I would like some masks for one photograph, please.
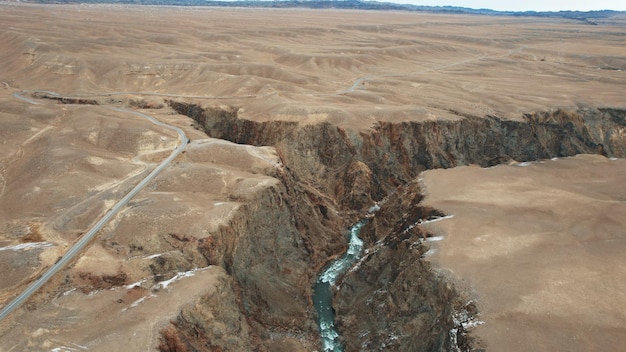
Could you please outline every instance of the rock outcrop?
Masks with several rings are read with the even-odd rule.
[[[237,300],[220,301],[220,308],[240,312],[238,318],[220,320],[208,306],[215,297],[199,298],[193,306],[182,310],[178,317],[166,328],[161,331],[162,341],[158,348],[163,351],[208,350],[212,351],[229,350],[289,351],[308,350],[317,343],[315,317],[311,307],[312,283],[318,270],[330,256],[345,250],[346,242],[341,233],[343,222],[337,213],[329,210],[333,208],[329,199],[300,180],[285,168],[278,167],[274,172],[272,181],[254,192],[231,195],[231,200],[240,204],[230,220],[197,241],[189,241],[197,253],[201,253],[207,264],[221,266],[232,278],[228,290]],[[214,327],[206,325],[208,321],[223,327],[216,336]],[[240,342],[228,345],[232,339]]]
[[[626,156],[626,111],[614,109],[581,108],[577,110],[557,110],[525,114],[518,120],[508,120],[493,116],[480,117],[459,114],[459,120],[431,121],[415,121],[395,123],[379,121],[373,128],[361,131],[347,130],[327,122],[313,125],[300,125],[291,121],[271,121],[259,122],[238,118],[237,108],[204,108],[199,105],[174,101],[167,101],[175,110],[194,119],[209,136],[255,146],[267,145],[276,147],[287,167],[317,189],[337,200],[339,204],[350,206],[350,201],[342,198],[355,196],[342,187],[355,176],[349,170],[356,161],[363,162],[373,177],[367,193],[375,201],[380,200],[398,186],[406,183],[426,169],[451,167],[470,164],[490,166],[510,160],[525,161],[570,156],[581,153],[600,154],[607,156]]]
[[[234,289],[232,279],[223,276],[217,290],[201,297],[193,304],[188,304],[183,307],[177,318],[161,331],[158,349],[163,352],[186,351],[211,351],[211,352],[252,350],[252,341],[250,337],[250,328],[245,318],[238,309],[237,298]]]
[[[275,147],[283,166],[274,176],[278,183],[247,199],[242,199],[243,207],[240,215],[227,226],[203,240],[198,247],[208,262],[223,266],[233,278],[241,299],[238,307],[249,323],[250,340],[255,350],[284,349],[291,345],[295,351],[316,342],[317,334],[310,297],[312,285],[320,268],[332,258],[342,253],[346,244],[341,231],[376,202],[387,198],[381,210],[363,232],[368,254],[342,281],[335,302],[338,324],[348,351],[390,349],[402,351],[423,350],[441,351],[467,347],[461,327],[453,318],[456,311],[472,309],[464,306],[462,297],[453,285],[422,259],[425,249],[420,240],[427,235],[414,226],[422,219],[443,215],[435,210],[419,206],[422,196],[415,178],[422,170],[469,164],[489,166],[511,160],[524,161],[589,153],[626,157],[626,110],[583,108],[571,111],[557,110],[523,115],[519,120],[506,120],[496,117],[459,116],[458,120],[389,123],[380,121],[372,129],[360,131],[347,130],[327,122],[307,125],[288,121],[252,121],[239,118],[237,108],[204,107],[170,100],[169,105],[178,112],[192,118],[209,136],[243,144]],[[179,323],[164,331],[164,336],[180,330],[177,336],[189,336],[195,325]]]
[[[347,351],[360,351],[386,349],[396,351],[447,351],[466,348],[462,327],[454,319],[455,313],[465,309],[463,295],[455,289],[451,281],[432,267],[431,263],[422,258],[427,249],[422,240],[429,236],[416,225],[422,220],[443,215],[440,211],[419,205],[423,198],[418,180],[414,180],[401,188],[386,202],[361,232],[362,236],[370,245],[356,267],[347,273],[339,284],[335,294],[334,306],[336,310],[337,324]]]

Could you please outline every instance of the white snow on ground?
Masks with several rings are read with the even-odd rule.
[[[454,322],[455,327],[449,331],[449,337],[452,344],[452,350],[456,352],[462,352],[458,346],[457,335],[459,326],[462,326],[465,331],[467,331],[477,326],[485,324],[485,322],[478,320],[474,320],[465,309],[454,313],[452,317]],[[466,306],[472,303],[472,300],[466,304]]]
[[[180,272],[170,279],[165,281],[159,282],[152,286],[152,290],[156,290],[155,291],[166,288],[173,283],[183,278],[188,277],[194,276],[196,272],[208,269],[210,266],[209,267],[199,268],[194,269],[184,272]],[[133,302],[129,306],[122,309],[122,312],[132,308],[135,308],[149,298],[158,297],[154,294],[150,294],[149,296],[144,296]],[[127,289],[131,289],[136,286],[139,286],[146,281],[146,279],[143,279],[134,283],[124,286]]]
[[[539,161],[535,161],[521,162],[517,164],[515,164],[519,167],[524,167],[529,166],[533,164],[542,164],[546,162],[542,160],[537,160]],[[558,160],[558,158],[553,158],[550,160]],[[497,164],[496,167],[498,166]]]
[[[478,326],[481,325],[485,324],[485,322],[483,321],[477,320],[479,321],[471,321],[462,323],[463,328],[467,330]]]
[[[124,308],[120,311],[124,312],[129,309],[134,308],[136,307],[147,299],[155,297],[157,297],[156,295],[152,294],[148,295],[150,296],[144,296],[133,302],[127,307]]]
[[[426,252],[425,251],[424,256],[429,256],[435,254],[437,250],[435,248],[431,248]]]
[[[431,219],[418,222],[419,225],[422,225],[437,222],[444,220],[453,218],[454,216],[454,214],[450,215],[448,215],[446,216],[433,218]]]
[[[435,236],[426,238],[425,239],[424,241],[429,242],[433,242],[440,241],[444,239],[444,236]]]
[[[80,349],[78,349],[71,347],[65,346],[61,346],[51,349],[50,352],[67,352],[82,351],[87,350],[89,349],[85,346],[80,345],[75,343],[70,343],[73,345],[79,348]]]
[[[38,248],[47,248],[52,247],[55,245],[54,244],[47,242],[32,242],[28,243],[23,243],[15,245],[10,246],[0,247],[0,251],[11,250],[15,251],[22,250],[26,250]]]
[[[131,289],[135,287],[136,286],[141,286],[142,283],[146,281],[146,279],[143,279],[134,283],[132,283],[123,287],[127,288],[125,289]]]
[[[380,210],[381,209],[379,205],[377,204],[374,205],[368,209],[368,213],[370,213],[371,214],[376,212]]]
[[[147,298],[156,297],[153,295],[149,295],[151,296],[146,296],[139,299],[130,304],[129,308],[133,308],[137,306],[147,299]]]
[[[189,271],[177,273],[175,276],[168,280],[162,281],[158,283],[153,287],[159,289],[164,289],[174,282],[179,280],[185,277],[189,277],[194,276],[196,272],[208,269],[210,266],[209,267],[199,268],[193,269]]]
[[[78,289],[74,288],[72,289],[71,289],[62,293],[63,297],[64,296],[71,294],[71,293],[76,291]]]
[[[427,220],[422,219],[415,223],[410,225],[405,229],[404,228],[403,233],[405,233],[411,230],[417,226],[420,225],[427,224],[440,221],[442,220],[449,219],[454,217],[454,215],[447,215],[449,216],[437,217],[432,217]]]

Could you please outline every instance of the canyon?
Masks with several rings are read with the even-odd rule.
[[[109,107],[129,107],[184,130],[190,141],[184,152],[105,227],[87,249],[16,312],[0,322],[0,350],[314,351],[322,349],[312,296],[319,273],[348,249],[347,229],[362,219],[363,254],[332,290],[336,323],[344,350],[443,351],[501,350],[509,327],[522,337],[532,324],[508,325],[522,314],[499,300],[492,287],[515,273],[494,273],[486,290],[475,272],[500,265],[496,260],[483,263],[450,259],[449,253],[471,247],[460,233],[477,231],[490,215],[473,213],[451,201],[473,186],[498,195],[488,202],[491,214],[505,208],[505,194],[536,189],[476,175],[474,169],[506,173],[498,179],[517,179],[527,161],[568,162],[572,171],[531,166],[540,193],[556,189],[554,175],[580,187],[560,193],[573,193],[606,179],[602,193],[615,188],[615,205],[604,213],[613,225],[624,215],[621,176],[626,155],[626,106],[623,99],[626,27],[618,15],[609,25],[594,26],[566,19],[526,18],[330,10],[272,10],[96,5],[22,5],[2,2],[0,37],[0,110],[1,123],[0,262],[7,273],[0,282],[0,298],[6,302],[55,261],[92,223],[178,145],[175,133]],[[521,207],[507,211],[547,224],[569,216],[556,212],[546,220],[545,210],[533,212]],[[624,328],[612,323],[600,328],[600,336],[624,337]],[[590,165],[603,165],[605,174],[573,179]],[[596,248],[609,264],[622,265],[609,247]],[[561,333],[557,321],[547,321],[545,341]],[[614,270],[601,279],[621,281],[623,270]],[[578,277],[564,269],[563,283]],[[623,322],[626,314],[619,310],[612,319]],[[611,240],[622,241],[611,224]],[[603,271],[602,262],[594,258],[594,270]],[[535,350],[554,350],[554,345],[543,344]],[[18,92],[37,104],[15,98]],[[527,203],[540,210],[541,199]],[[588,308],[580,317],[596,317]],[[536,315],[552,313],[543,306]],[[512,228],[499,223],[504,234]],[[480,196],[469,192],[466,201]],[[463,212],[477,218],[469,222]]]

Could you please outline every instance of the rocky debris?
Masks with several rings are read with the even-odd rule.
[[[218,252],[218,248],[216,240],[214,236],[208,236],[199,240],[198,246],[198,250],[204,257],[209,265],[216,265],[217,263]]]

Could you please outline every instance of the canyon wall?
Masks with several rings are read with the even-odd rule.
[[[259,122],[238,118],[237,108],[204,108],[196,104],[168,101],[169,105],[177,111],[194,119],[209,136],[243,144],[274,146],[280,154],[285,166],[307,184],[335,200],[342,210],[362,210],[372,202],[380,200],[400,185],[405,184],[426,169],[453,167],[459,165],[476,164],[486,167],[513,160],[526,161],[588,153],[619,157],[626,155],[626,111],[617,109],[600,109],[588,107],[575,110],[557,110],[524,114],[520,120],[507,120],[494,116],[479,117],[459,114],[459,120],[417,121],[395,123],[378,121],[373,128],[359,131],[348,130],[330,123],[303,125],[290,121],[271,121]],[[369,180],[355,179],[360,172],[370,176]]]
[[[422,350],[439,351],[470,348],[456,314],[461,311],[473,312],[453,285],[422,259],[425,249],[421,239],[428,236],[415,227],[416,222],[441,213],[421,206],[421,192],[415,177],[423,170],[469,164],[489,166],[514,160],[524,161],[591,153],[620,157],[626,156],[626,110],[583,108],[576,110],[556,110],[523,115],[519,120],[506,120],[496,117],[459,116],[459,120],[390,123],[380,121],[372,128],[356,132],[328,123],[301,125],[295,122],[275,121],[258,122],[239,118],[237,108],[208,107],[176,101],[167,101],[176,111],[192,118],[209,136],[243,144],[275,147],[283,164],[276,174],[277,184],[242,202],[246,205],[237,220],[202,242],[199,247],[209,263],[223,266],[232,276],[241,317],[250,328],[235,330],[239,334],[247,331],[254,350],[304,350],[318,343],[311,298],[311,288],[321,267],[344,250],[347,243],[342,231],[378,201],[386,200],[363,231],[367,253],[356,268],[344,277],[335,296],[338,325],[348,351],[390,349],[403,351]],[[189,331],[202,328],[186,319],[184,311],[164,334],[165,342],[183,338],[190,349],[202,337]]]
[[[407,184],[398,188],[397,192],[386,200],[380,209],[362,230],[361,237],[370,244],[358,264],[344,276],[338,284],[334,302],[337,318],[337,324],[347,351],[366,351],[383,349],[397,351],[470,351],[471,346],[462,324],[464,320],[458,318],[460,312],[465,312],[464,318],[471,319],[476,310],[444,275],[435,269],[428,260],[422,260],[428,249],[423,240],[431,236],[416,225],[423,220],[444,216],[441,211],[420,205],[423,198],[418,179],[414,179]]]
[[[184,307],[178,317],[162,330],[160,350],[167,351],[208,350],[212,351],[231,350],[289,351],[308,350],[317,343],[315,319],[310,301],[312,292],[311,283],[315,278],[316,273],[328,257],[345,249],[346,241],[340,234],[344,222],[334,213],[325,213],[321,209],[327,209],[326,201],[294,179],[287,171],[279,167],[270,175],[275,177],[273,184],[266,185],[255,192],[232,195],[230,200],[241,204],[228,222],[196,242],[196,250],[206,259],[206,264],[222,266],[232,279],[225,284],[220,294],[212,294],[198,299],[195,303]]]

